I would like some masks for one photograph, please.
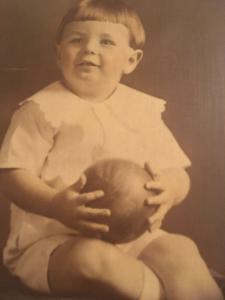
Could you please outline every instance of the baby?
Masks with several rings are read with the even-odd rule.
[[[57,34],[57,63],[61,73],[60,81],[53,83],[23,102],[13,117],[0,152],[0,184],[2,192],[11,202],[11,230],[4,253],[4,262],[8,269],[27,287],[35,291],[66,296],[87,296],[108,299],[153,300],[157,299],[204,300],[217,300],[222,299],[220,292],[201,257],[194,243],[189,239],[179,235],[169,234],[159,229],[164,217],[171,207],[180,203],[187,195],[189,188],[189,179],[185,169],[191,164],[161,119],[161,114],[164,109],[165,102],[137,91],[120,83],[122,76],[133,72],[142,58],[145,35],[141,21],[135,11],[120,0],[81,0],[75,2],[74,6],[63,19]],[[149,220],[151,230],[135,240],[123,245],[113,245],[97,238],[110,229],[102,220],[110,216],[110,210],[94,208],[84,205],[104,195],[102,190],[86,193],[80,193],[86,181],[83,171],[95,162],[104,158],[119,158],[131,160],[145,167],[154,180],[146,183],[146,189],[158,191],[157,195],[146,199],[147,205],[158,205],[158,210]],[[67,187],[59,190],[59,185]]]

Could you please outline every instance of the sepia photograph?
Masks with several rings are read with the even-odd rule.
[[[225,75],[225,2],[220,0],[40,0],[0,0],[0,266],[0,300],[223,300],[225,296]]]

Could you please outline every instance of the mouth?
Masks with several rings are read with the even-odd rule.
[[[91,67],[99,67],[101,66],[91,61],[89,61],[83,60],[85,61],[81,61],[81,62],[77,64],[78,66]]]

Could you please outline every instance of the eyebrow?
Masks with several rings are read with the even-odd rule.
[[[65,32],[65,37],[67,37],[73,35],[78,35],[85,36],[86,34],[87,33],[80,31],[74,30],[68,33]],[[113,38],[111,39],[115,38],[114,36],[108,33],[103,33],[105,32],[101,33],[100,32],[100,37]]]
[[[101,35],[99,36],[109,38],[113,38],[115,37],[110,34],[106,33],[101,33]]]
[[[85,33],[80,31],[73,31],[75,30],[72,31],[68,33],[65,32],[65,35],[66,37],[72,35],[85,35]]]

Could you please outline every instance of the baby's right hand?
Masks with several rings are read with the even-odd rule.
[[[89,202],[104,196],[104,192],[100,190],[81,194],[80,192],[86,183],[86,179],[85,175],[82,175],[79,180],[69,187],[64,189],[56,194],[53,198],[50,205],[49,210],[49,216],[78,231],[82,234],[89,237],[100,237],[102,233],[109,232],[109,227],[107,224],[101,223],[101,220],[106,219],[111,214],[109,209],[104,209],[92,208],[85,205]]]

